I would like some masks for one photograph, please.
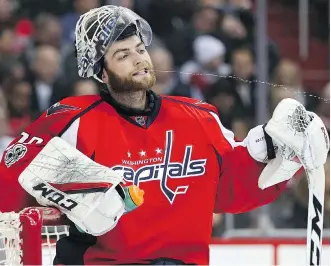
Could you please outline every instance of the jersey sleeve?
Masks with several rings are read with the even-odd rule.
[[[231,213],[239,213],[246,212],[269,203],[276,199],[284,189],[286,185],[286,181],[263,190],[258,187],[258,179],[266,164],[255,161],[249,154],[244,142],[235,142],[234,134],[223,126],[216,112],[211,111],[206,123],[204,123],[206,133],[210,139],[220,163],[220,173],[215,203],[215,212],[220,213],[226,212]]]
[[[0,165],[0,196],[1,194],[0,209],[1,212],[19,211],[26,207],[34,206],[38,206],[37,202],[22,188],[18,181],[19,176],[30,163],[52,138],[62,133],[71,122],[82,110],[82,108],[67,104],[69,100],[67,98],[62,101],[56,106],[49,109],[34,122],[29,126],[8,146],[3,155]]]

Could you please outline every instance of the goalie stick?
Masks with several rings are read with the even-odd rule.
[[[321,265],[322,242],[324,205],[325,183],[325,176],[324,167],[320,166],[319,168],[312,170],[306,170],[308,180],[309,196],[308,208],[307,229],[307,251],[306,249],[307,262],[310,265]]]
[[[289,179],[292,175],[294,166],[289,164],[289,161],[296,161],[295,155],[299,159],[300,163],[305,169],[307,176],[309,193],[307,223],[307,242],[306,257],[308,265],[321,265],[323,223],[325,184],[325,178],[324,165],[327,159],[327,155],[330,149],[330,144],[323,121],[315,113],[307,111],[303,105],[294,99],[283,99],[277,106],[271,118],[266,125],[265,130],[270,137],[281,147],[281,155],[280,164],[275,167],[272,163],[267,165],[263,171],[259,180],[259,187],[266,187]]]

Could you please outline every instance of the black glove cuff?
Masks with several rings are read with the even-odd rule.
[[[262,126],[264,134],[267,147],[267,155],[269,160],[277,158],[276,157],[275,151],[272,139],[267,133],[265,130],[265,128],[267,124],[265,124]]]

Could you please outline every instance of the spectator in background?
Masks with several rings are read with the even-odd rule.
[[[223,125],[228,129],[232,129],[232,127],[234,120],[243,116],[244,109],[240,98],[238,94],[234,88],[233,88],[228,80],[224,78],[220,78],[219,80],[209,87],[208,93],[206,95],[206,101],[216,107]]]
[[[173,58],[169,51],[166,48],[158,46],[153,46],[148,49],[149,50],[149,54],[153,63],[155,71],[156,79],[156,83],[152,90],[158,94],[163,94],[183,96],[190,96],[190,90],[189,86],[182,84],[177,74],[174,70],[173,62]]]
[[[209,35],[204,35],[196,38],[193,44],[194,54],[194,58],[183,65],[180,70],[180,77],[182,82],[190,86],[192,93],[191,97],[198,99],[204,99],[204,94],[207,94],[206,90],[221,77],[224,77],[230,74],[231,70],[230,66],[224,62],[224,56],[226,52],[225,47],[221,41],[214,37]]]
[[[330,134],[330,83],[328,83],[324,88],[321,95],[322,99],[319,100],[319,103],[317,107],[316,112],[321,118],[323,121],[325,125],[328,130],[329,136]]]
[[[11,71],[10,69],[11,75],[12,77],[16,79],[24,79],[26,77],[27,73],[27,72],[22,63],[18,60],[12,65]]]
[[[34,60],[36,51],[38,47],[44,45],[51,46],[58,50],[60,54],[60,58],[61,58],[68,54],[69,50],[69,46],[63,43],[61,37],[62,39],[62,28],[59,19],[55,16],[50,14],[44,13],[40,13],[36,18],[34,24],[34,31],[33,38],[31,38],[23,54],[22,55],[21,59],[26,69],[30,70],[30,66],[32,65],[32,61]]]
[[[99,6],[100,6],[100,1],[98,0],[75,0],[73,1],[74,11],[70,12],[64,15],[61,19],[61,23],[63,31],[62,34],[62,41],[71,45],[73,45],[74,41],[74,35],[76,22],[78,21],[80,15],[90,10]]]
[[[9,133],[8,124],[8,115],[7,100],[5,96],[1,87],[0,88],[0,158],[2,158],[2,155],[4,151],[10,143],[14,138],[9,136],[8,131]]]
[[[8,102],[9,122],[9,134],[11,137],[15,137],[19,136],[22,131],[24,131],[27,126],[32,123],[31,105],[31,101],[32,89],[30,84],[26,81],[12,79],[7,84],[7,88],[5,88]]]
[[[0,0],[0,32],[6,28],[9,28],[14,31],[15,35],[15,41],[12,46],[12,49],[16,51],[21,51],[26,43],[27,35],[31,34],[31,24],[32,24],[30,20],[26,18],[17,16],[17,6],[23,1],[18,2],[13,0]]]
[[[233,39],[243,40],[247,36],[247,32],[246,29],[239,19],[232,15],[225,15],[223,18],[221,25],[221,29],[226,35],[227,36]]]
[[[2,157],[3,153],[8,146],[14,138],[9,136],[7,133],[8,127],[8,120],[6,111],[1,105],[0,107],[0,160]]]
[[[219,16],[220,14],[218,10],[214,7],[206,5],[201,5],[203,6],[198,7],[193,17],[192,23],[195,30],[198,34],[209,34],[214,32],[217,28],[219,21],[220,17]]]
[[[273,84],[282,85],[280,88],[292,91],[294,93],[293,98],[301,103],[308,109],[315,110],[317,103],[317,97],[306,97],[305,93],[307,90],[303,85],[302,75],[300,66],[295,62],[289,59],[282,59],[279,63],[275,70],[274,76],[272,82]]]
[[[254,14],[252,11],[253,1],[249,0],[239,0],[215,1],[211,0],[210,2],[220,2],[220,4],[214,4],[214,7],[218,9],[221,15],[220,18],[219,26],[214,35],[221,40],[224,44],[226,46],[227,52],[225,60],[230,62],[233,51],[243,46],[248,47],[252,50],[254,50],[255,44],[255,19]],[[279,54],[277,45],[270,40],[268,40],[268,54],[269,66],[268,73],[272,73],[279,60]],[[210,1],[205,0],[206,3]]]
[[[10,25],[4,25],[0,27],[0,60],[3,61],[7,60],[8,58],[14,55],[16,55],[15,44],[15,33],[14,28]]]
[[[13,2],[15,1],[9,0],[1,0],[0,3],[0,25],[3,24],[7,23],[12,21],[13,16],[13,12],[14,8],[13,7]]]
[[[56,16],[46,13],[41,13],[36,17],[34,25],[35,32],[34,36],[33,43],[34,46],[45,45],[49,45],[59,49],[61,48],[61,42],[62,28],[59,20]]]
[[[289,89],[278,86],[276,85],[278,84],[272,84],[270,88],[270,92],[269,97],[270,98],[269,105],[270,110],[269,111],[270,117],[277,105],[280,101],[287,98],[291,98],[294,99],[296,95],[294,91]]]
[[[256,103],[255,98],[255,83],[251,81],[256,80],[255,75],[255,65],[252,51],[247,48],[241,48],[233,51],[231,61],[232,69],[232,73],[229,78],[229,83],[230,81],[232,87],[236,90],[239,95],[244,107],[246,114],[252,118],[256,117],[255,116],[255,107]]]
[[[191,19],[195,8],[198,1],[196,0],[144,0],[140,2],[146,2],[146,7],[142,14],[147,21],[153,26],[153,32],[162,38],[167,39],[172,35],[175,30],[181,29],[187,25]],[[141,9],[141,4],[136,6]],[[120,0],[111,0],[114,1],[122,1]]]
[[[239,47],[252,45],[254,41],[255,23],[253,14],[250,9],[251,1],[228,1],[224,4],[218,7],[222,14],[222,18],[219,25],[219,31],[217,35],[227,48],[228,52],[226,60],[230,60],[233,50],[238,49]]]
[[[18,55],[16,50],[15,47],[15,32],[13,27],[9,25],[3,25],[0,29],[0,68],[5,72],[11,72],[12,66],[16,63]]]
[[[71,94],[67,87],[62,86],[61,82],[58,78],[59,71],[60,67],[60,55],[58,50],[54,47],[44,45],[46,46],[38,46],[36,49],[35,56],[32,63],[32,72],[29,77],[29,81],[32,87],[31,103],[31,107],[34,114],[38,115],[45,110],[50,106],[65,97]]]
[[[246,116],[242,115],[238,115],[232,122],[232,126],[231,128],[236,137],[237,140],[239,141],[243,141],[246,137],[249,131],[253,126],[252,119],[247,118],[247,114]]]
[[[217,31],[220,20],[220,14],[219,10],[213,7],[209,6],[198,6],[195,11],[191,23],[183,27],[176,30],[170,37],[165,39],[166,45],[172,54],[174,58],[174,63],[175,67],[180,67],[184,63],[194,57],[193,47],[193,43],[197,36],[207,34],[205,35],[211,34]]]
[[[17,40],[15,32],[14,27],[9,24],[5,24],[0,27],[0,86],[5,86],[6,82],[12,77],[19,78],[23,78],[26,73],[25,69],[18,59],[19,57],[19,53],[15,45]]]
[[[153,88],[153,91],[158,94],[170,94],[173,89],[174,81],[173,76],[174,78],[174,74],[170,71],[173,71],[173,66],[172,57],[170,53],[166,50],[162,48],[154,48],[149,52],[152,62],[153,63],[157,82],[156,83]]]
[[[75,84],[73,86],[73,96],[94,95],[100,94],[99,93],[99,91],[96,81],[88,79],[82,79],[75,82]]]

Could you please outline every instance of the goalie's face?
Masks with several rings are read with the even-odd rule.
[[[104,82],[110,85],[110,88],[116,92],[124,92],[146,90],[151,88],[155,83],[155,76],[151,59],[145,48],[144,44],[138,36],[135,35],[122,40],[114,42],[110,47],[105,56],[105,65],[102,78]]]

